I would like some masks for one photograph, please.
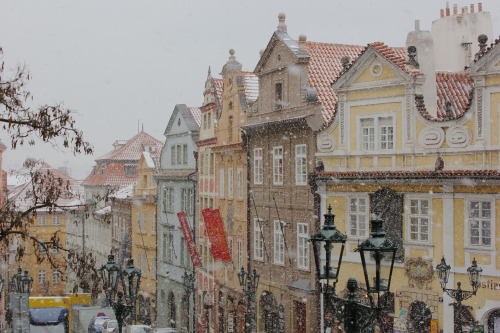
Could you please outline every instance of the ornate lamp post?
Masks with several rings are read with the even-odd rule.
[[[441,260],[441,263],[436,266],[439,280],[444,293],[445,292],[452,298],[457,302],[457,306],[461,306],[462,301],[466,300],[470,298],[477,293],[480,283],[480,279],[482,272],[482,268],[477,265],[477,261],[474,258],[470,267],[467,268],[467,272],[469,276],[469,280],[472,287],[472,291],[464,290],[461,289],[461,282],[457,280],[457,289],[450,289],[446,288],[448,281],[451,268],[448,264],[447,266],[444,255]],[[460,316],[454,316],[460,321],[457,323],[461,329],[464,323]]]
[[[127,266],[122,272],[119,266],[115,263],[113,254],[108,255],[108,263],[102,266],[100,270],[104,280],[107,285],[106,296],[115,314],[118,323],[119,333],[122,333],[123,320],[132,312],[139,288],[141,272],[134,267],[132,258],[128,260]],[[122,283],[122,290],[118,290],[118,282],[120,279]]]
[[[15,294],[11,295],[11,299],[17,298],[18,302],[17,304],[12,303],[11,309],[15,309],[14,312],[17,312],[18,316],[14,323],[13,331],[18,332],[29,332],[29,325],[28,306],[29,295],[32,286],[33,280],[28,274],[28,270],[25,270],[23,274],[21,267],[19,267],[17,273],[13,275],[11,283],[11,290],[15,292]],[[25,300],[23,303],[23,299]]]
[[[259,282],[260,276],[254,268],[252,273],[245,272],[243,266],[238,274],[239,284],[243,288],[243,292],[247,299],[247,312],[246,314],[247,332],[252,333],[256,332],[256,310],[255,306],[256,298],[256,294]]]
[[[347,299],[336,296],[334,287],[338,280],[343,253],[346,240],[346,236],[339,232],[334,225],[334,216],[331,212],[331,206],[328,207],[329,212],[324,215],[325,223],[319,232],[309,239],[313,244],[318,279],[322,282],[326,280],[326,284],[323,290],[326,301],[332,308],[334,315],[339,321],[343,321],[345,331],[349,333],[356,333],[371,326],[377,321],[381,311],[379,300],[381,294],[389,291],[397,246],[387,238],[383,226],[384,220],[379,217],[378,213],[374,214],[371,220],[371,230],[370,237],[359,245],[356,251],[360,252],[364,274],[371,305],[369,306],[360,303],[356,296],[358,287],[356,278],[349,278],[347,285],[348,292]],[[333,291],[328,291],[330,279],[333,281]],[[391,265],[382,265],[382,260],[389,260]],[[335,248],[334,244],[338,244],[336,253],[332,256],[332,252]],[[377,295],[377,303],[373,301],[372,293]],[[332,260],[336,261],[336,265],[332,265]]]
[[[184,291],[186,296],[187,306],[187,330],[190,331],[190,297],[193,292],[195,287],[194,286],[195,278],[194,273],[189,273],[188,275],[187,271],[184,271],[182,278]]]

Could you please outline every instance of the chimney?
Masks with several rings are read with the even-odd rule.
[[[449,1],[447,1],[446,4],[446,16],[450,16],[450,14]]]
[[[455,4],[453,6],[453,15],[457,15],[458,13],[458,6],[459,5]]]
[[[415,69],[418,69],[424,76],[425,80],[422,85],[420,92],[424,97],[425,105],[430,115],[437,116],[437,100],[436,77],[435,70],[434,47],[434,42],[432,37],[430,31],[420,30],[420,23],[417,19],[415,22],[415,30],[408,33],[406,41],[406,46],[411,56],[408,60],[409,64]]]
[[[470,7],[470,12],[473,13],[475,12],[475,10],[474,6],[475,8],[474,4],[471,4]]]
[[[444,9],[440,9],[440,18],[443,18],[444,16]]]
[[[279,23],[277,29],[279,31],[285,33],[287,33],[287,27],[285,21],[286,17],[285,13],[279,13],[278,15]]]
[[[482,3],[478,3],[478,12],[482,12],[483,10]]]
[[[307,39],[307,36],[303,34],[302,34],[300,35],[299,36],[299,41],[298,45],[299,47],[299,51],[302,53],[307,53],[307,47],[306,43]]]
[[[461,13],[464,14],[465,14],[466,10],[466,7],[462,7],[461,9]]]

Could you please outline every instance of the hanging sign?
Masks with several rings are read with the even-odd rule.
[[[188,222],[186,215],[184,211],[177,213],[180,224],[187,246],[191,259],[193,266],[197,267],[201,266],[201,262],[193,236],[190,228]]]
[[[213,258],[222,260],[224,263],[232,261],[231,256],[229,250],[222,220],[219,209],[213,210],[207,208],[202,210],[202,214],[208,236],[211,243],[211,247]]]
[[[430,333],[438,333],[439,331],[438,325],[438,321],[433,319],[433,320],[430,321]]]

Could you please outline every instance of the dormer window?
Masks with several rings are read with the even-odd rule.
[[[276,110],[280,110],[282,108],[283,102],[283,86],[282,82],[278,82],[276,83],[275,84],[275,108]]]
[[[136,175],[136,169],[137,169],[136,165],[125,165],[124,167],[125,175],[128,177],[135,177]]]

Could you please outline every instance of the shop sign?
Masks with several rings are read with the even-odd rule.
[[[438,321],[433,319],[433,320],[430,321],[430,333],[438,333],[439,331],[438,325]]]

